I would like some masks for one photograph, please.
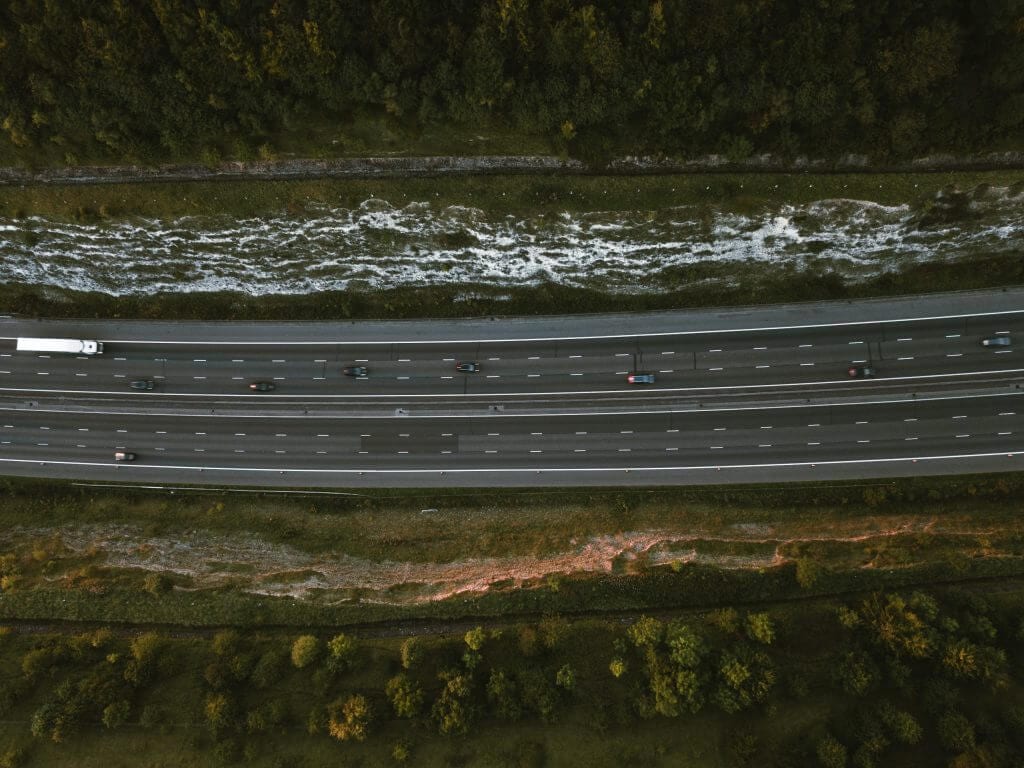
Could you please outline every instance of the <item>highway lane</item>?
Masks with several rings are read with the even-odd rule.
[[[446,345],[389,343],[357,348],[347,345],[255,346],[209,345],[198,350],[182,345],[151,346],[144,343],[107,343],[108,353],[94,357],[23,353],[0,349],[0,391],[81,392],[120,394],[134,378],[154,379],[156,395],[247,395],[250,381],[273,381],[277,395],[328,398],[378,396],[507,396],[624,390],[626,375],[634,370],[655,373],[657,391],[715,387],[751,387],[844,381],[849,365],[873,365],[878,379],[902,379],[915,376],[984,375],[997,371],[1020,373],[1024,366],[1014,348],[981,347],[980,339],[996,334],[1024,336],[1024,312],[994,324],[989,319],[958,320],[955,328],[947,320],[902,324],[897,330],[885,324],[854,328],[834,327],[770,331],[763,334],[718,334],[536,342],[480,343],[461,356]],[[366,365],[369,375],[355,378],[342,376],[344,365]],[[456,361],[475,360],[482,370],[472,374],[456,372]]]
[[[112,463],[115,449],[138,453],[138,462],[127,469],[165,465],[223,466],[244,468],[358,470],[373,466],[400,469],[485,467],[526,468],[538,465],[538,457],[562,467],[602,466],[625,469],[638,461],[647,466],[719,462],[815,461],[820,458],[912,457],[928,453],[1016,451],[1020,448],[1024,407],[1021,389],[992,395],[849,402],[824,405],[792,405],[627,412],[464,415],[376,417],[334,417],[321,414],[192,414],[159,415],[109,411],[102,413],[21,408],[0,410],[0,458]]]
[[[184,325],[181,340],[172,339],[170,324],[55,323],[0,318],[0,466],[10,474],[151,482],[235,482],[253,485],[544,485],[730,482],[1014,469],[1024,448],[1017,417],[1024,365],[1016,346],[983,347],[980,340],[998,334],[1024,340],[1024,293],[947,297],[954,309],[999,313],[901,317],[894,307],[942,306],[933,299],[798,306],[719,314],[686,313],[438,324]],[[14,352],[10,329],[20,333],[101,339],[107,352],[97,357]],[[624,379],[631,370],[653,372],[656,384],[630,387]],[[852,380],[845,371],[850,365],[871,365],[877,377]],[[341,368],[358,363],[370,369],[366,377],[345,377]],[[141,377],[156,382],[152,392],[132,391],[128,383]],[[247,386],[255,380],[275,383],[272,393],[252,393]],[[114,465],[115,450],[138,453],[137,462]],[[479,363],[478,374],[456,372],[460,359]],[[550,327],[568,328],[578,335],[551,336]]]

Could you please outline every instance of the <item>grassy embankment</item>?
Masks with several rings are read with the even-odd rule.
[[[248,182],[0,188],[0,216],[19,218],[29,216],[97,221],[136,217],[174,218],[182,216],[219,214],[239,218],[286,214],[301,218],[308,207],[324,205],[353,208],[373,196],[397,205],[426,200],[439,209],[451,205],[479,207],[491,218],[594,211],[655,211],[678,205],[698,205],[709,223],[717,210],[750,213],[824,199],[848,197],[888,204],[908,204],[925,213],[939,190],[948,185],[980,194],[989,186],[1010,187],[1019,195],[1024,179],[1019,171],[919,174],[709,174],[650,176],[491,176],[402,179]],[[663,291],[625,295],[551,284],[516,288],[464,285],[368,291],[363,288],[318,294],[314,302],[307,296],[248,296],[228,292],[115,297],[27,285],[0,287],[0,311],[53,317],[72,316],[227,319],[321,319],[375,317],[436,317],[639,310],[894,295],[958,289],[995,287],[1024,282],[1024,261],[1017,255],[979,254],[948,264],[913,264],[855,283],[846,283],[826,261],[804,270],[724,263],[693,264],[662,275]]]
[[[590,614],[749,604],[904,585],[1016,576],[1024,572],[1024,537],[1016,503],[1024,478],[1016,475],[772,487],[516,493],[472,491],[427,495],[395,491],[360,497],[291,497],[225,494],[203,490],[172,496],[137,490],[114,491],[10,480],[0,520],[4,534],[0,619],[156,623],[192,626],[339,626],[391,620],[446,620],[537,615],[547,612]],[[294,597],[279,594],[304,583]]]

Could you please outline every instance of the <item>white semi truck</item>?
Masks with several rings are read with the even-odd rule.
[[[19,337],[17,341],[17,351],[34,352],[52,352],[73,354],[96,355],[103,352],[103,344],[95,340],[48,338],[41,338]]]

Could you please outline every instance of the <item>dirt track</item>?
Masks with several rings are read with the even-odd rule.
[[[101,166],[82,166],[36,170],[8,167],[0,169],[0,185],[80,184],[233,180],[284,180],[334,178],[372,178],[472,174],[578,174],[593,173],[648,174],[726,172],[817,173],[867,173],[938,172],[1024,168],[1024,152],[1001,152],[972,156],[935,155],[896,163],[874,162],[864,155],[848,155],[833,159],[781,158],[767,154],[734,161],[718,154],[689,159],[666,157],[625,157],[616,159],[601,167],[589,167],[580,160],[540,155],[518,156],[506,155],[484,156],[379,157],[233,162],[225,162],[215,166],[188,164]]]

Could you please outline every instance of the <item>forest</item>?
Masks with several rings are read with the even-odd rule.
[[[542,139],[554,150],[596,163],[622,154],[665,153],[689,156],[718,152],[734,159],[764,152],[825,158],[860,152],[880,161],[939,152],[966,153],[1020,148],[1024,127],[1024,12],[1018,0],[659,0],[625,3],[614,0],[369,0],[341,3],[329,0],[9,0],[0,6],[0,161],[20,165],[72,165],[95,161],[136,162],[273,158],[281,139],[311,123],[344,126],[368,119],[384,120],[403,136],[445,127],[485,132],[495,127]]]

